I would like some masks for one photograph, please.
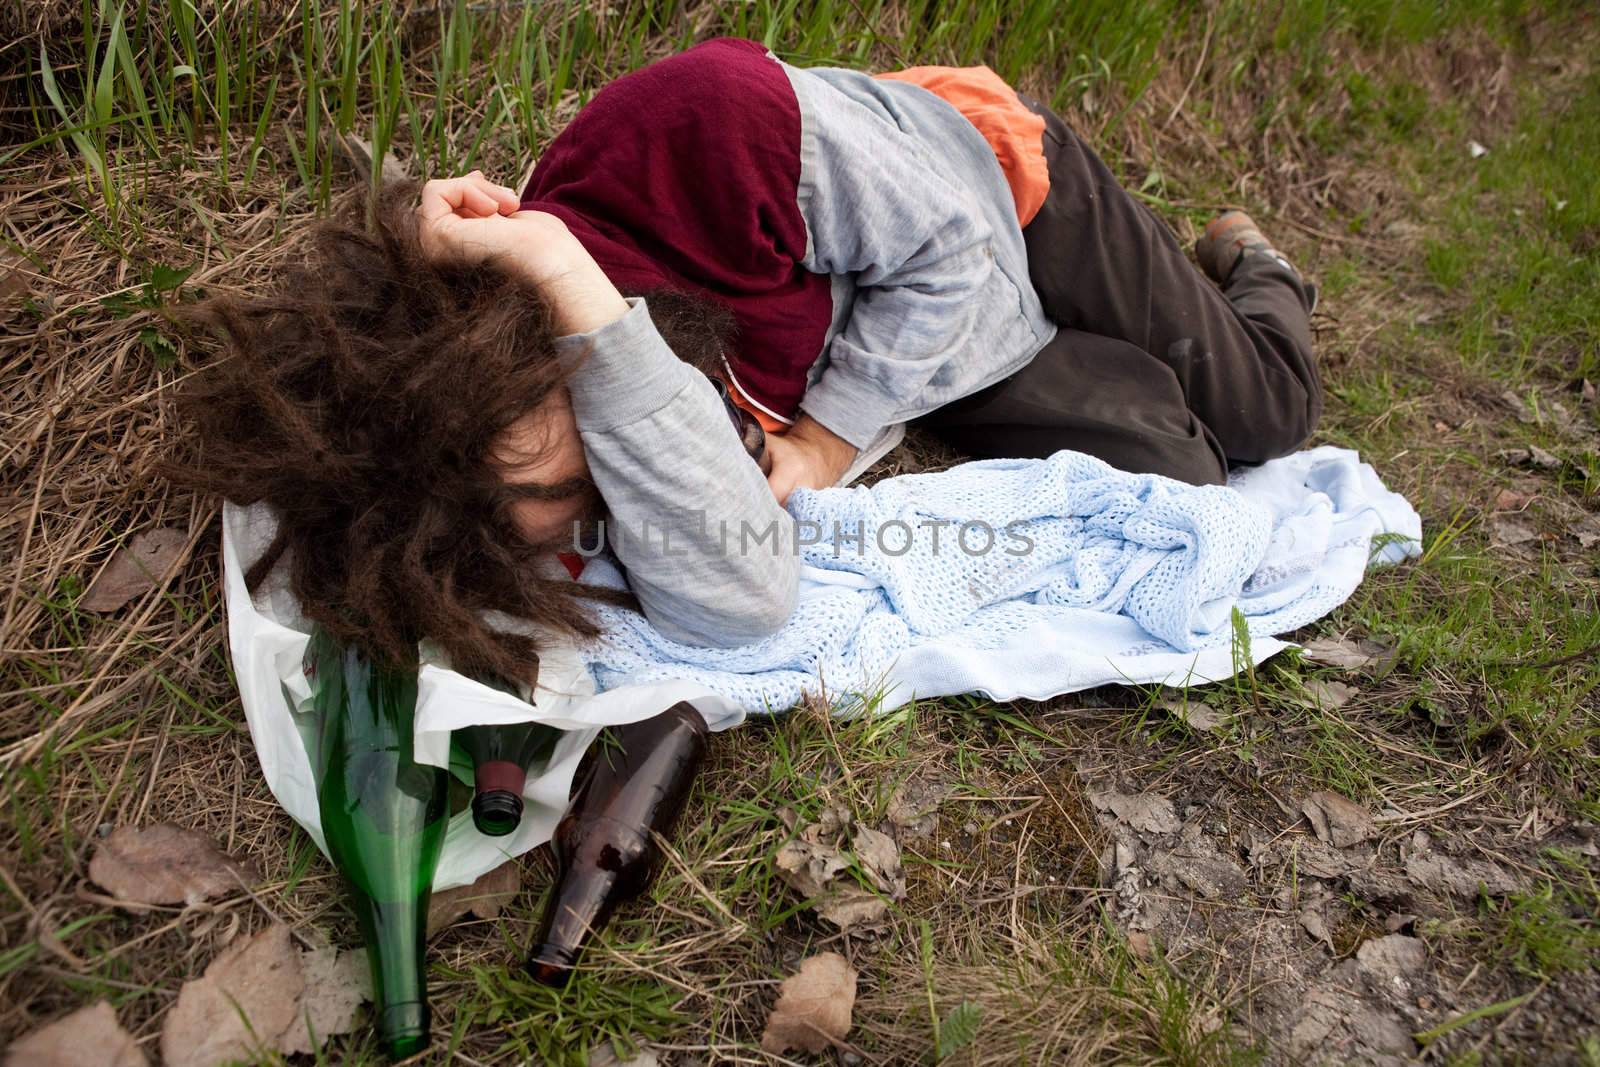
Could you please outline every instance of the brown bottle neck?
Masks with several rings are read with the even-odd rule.
[[[618,899],[615,889],[619,876],[614,872],[588,868],[581,873],[570,871],[556,885],[554,897],[547,906],[536,941],[536,947],[527,964],[528,969],[538,980],[547,984],[561,984],[566,980],[591,934],[605,925]]]

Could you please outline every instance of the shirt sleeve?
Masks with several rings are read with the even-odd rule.
[[[990,226],[970,189],[946,176],[926,144],[828,82],[801,74],[795,81],[807,120],[798,197],[812,239],[804,267],[815,272],[855,274],[856,300],[848,320],[829,345],[825,367],[802,399],[801,409],[858,449],[866,447],[899,411],[913,404],[934,374],[971,344],[980,301],[974,299],[993,267]]]
[[[702,373],[678,359],[658,332],[642,297],[630,297],[628,313],[597,330],[556,339],[558,359],[575,369],[568,388],[592,476],[608,508],[606,542],[621,564],[648,620],[667,637],[690,644],[727,647],[758,641],[781,627],[795,608],[800,564],[794,550],[794,521],[778,503],[756,463],[747,455],[712,384]]]

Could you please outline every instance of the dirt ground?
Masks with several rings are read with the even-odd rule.
[[[1190,695],[1111,687],[1040,705],[952,701],[835,723],[807,708],[720,738],[651,901],[623,912],[567,998],[534,988],[518,971],[550,879],[543,851],[517,863],[519,878],[489,915],[458,914],[431,942],[436,1047],[419,1062],[497,1063],[1476,1063],[1600,1065],[1600,671],[1600,496],[1600,418],[1593,291],[1481,296],[1485,246],[1510,262],[1544,235],[1567,177],[1549,174],[1550,203],[1477,167],[1503,166],[1545,115],[1597,101],[1593,14],[1522,17],[1509,39],[1470,27],[1401,47],[1331,41],[1320,68],[1287,50],[1260,52],[1240,79],[1220,37],[1169,42],[1153,81],[1128,108],[1112,87],[1081,97],[1070,114],[1185,242],[1220,205],[1247,206],[1325,292],[1316,324],[1330,404],[1318,441],[1354,447],[1422,511],[1428,541],[1422,560],[1373,575],[1347,606],[1293,638],[1322,644]],[[256,283],[293,251],[285,237],[314,210],[270,184],[219,194],[216,176],[172,164],[142,189],[140,234],[119,257],[99,243],[82,169],[53,141],[10,158],[0,205],[0,396],[4,396],[0,762],[7,813],[0,837],[0,1043],[103,999],[152,1061],[181,989],[238,937],[285,923],[302,949],[356,942],[328,865],[266,792],[228,673],[219,602],[216,506],[163,486],[150,470],[179,430],[169,394],[203,364],[208,342],[169,330],[172,301]],[[257,885],[192,903],[127,905],[90,878],[89,863],[114,829],[165,823],[191,828],[260,869]],[[850,1034],[821,1055],[759,1051],[781,980],[818,951],[840,951],[858,974]],[[856,823],[886,835],[904,872],[885,913],[841,931],[795,890],[779,860],[805,832],[846,858],[842,884],[874,885]],[[153,529],[176,531],[163,581],[111,609],[87,610],[83,600],[125,537]],[[1600,226],[1560,228],[1561,254],[1538,277],[1569,277],[1600,250]],[[914,438],[876,473],[926,469],[958,459]],[[379,1062],[362,1028],[329,1044],[318,1063]],[[8,115],[22,114],[31,60],[9,67]],[[149,288],[151,264],[196,264],[170,291]],[[265,1047],[256,1062],[313,1062]],[[1048,97],[1046,71],[1018,87]]]

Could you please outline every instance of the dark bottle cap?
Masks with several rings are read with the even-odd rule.
[[[498,789],[475,793],[472,803],[472,812],[475,825],[480,832],[488,836],[503,836],[511,833],[519,826],[524,804],[521,796],[507,790]]]
[[[396,1061],[411,1057],[425,1050],[430,1042],[428,1004],[424,1001],[401,1001],[389,1005],[382,1010],[377,1020],[377,1027],[380,1045],[386,1057]]]

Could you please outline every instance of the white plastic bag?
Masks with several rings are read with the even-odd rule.
[[[419,678],[414,743],[418,762],[448,768],[450,732],[471,725],[538,721],[565,731],[543,773],[526,782],[522,822],[514,833],[497,839],[478,833],[467,810],[450,819],[433,889],[466,885],[504,861],[548,841],[565,807],[579,759],[603,727],[647,718],[684,699],[692,703],[715,732],[743,722],[743,709],[698,684],[680,681],[623,687],[600,695],[574,647],[541,647],[538,689],[534,706],[424,659]],[[276,521],[265,505],[242,508],[227,503],[223,510],[223,556],[230,651],[246,717],[265,778],[275,798],[326,854],[310,752],[315,726],[308,711],[312,694],[301,667],[310,628],[278,572],[268,577],[253,596],[245,588],[244,573],[271,541]]]

